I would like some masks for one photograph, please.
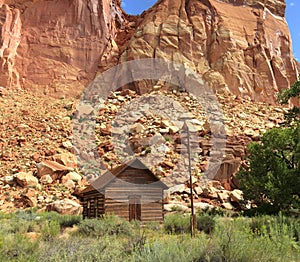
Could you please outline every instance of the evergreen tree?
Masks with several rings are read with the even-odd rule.
[[[263,134],[260,142],[252,143],[249,146],[248,167],[241,169],[237,176],[240,186],[244,193],[244,198],[253,202],[258,207],[258,211],[265,212],[271,211],[276,212],[283,210],[288,210],[296,208],[300,208],[300,132],[299,107],[295,106],[284,116],[286,120],[283,127],[272,129]],[[300,80],[297,80],[291,88],[283,91],[278,97],[279,103],[286,104],[291,98],[300,99]]]

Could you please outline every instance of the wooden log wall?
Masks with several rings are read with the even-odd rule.
[[[104,214],[104,197],[102,194],[97,191],[92,191],[91,193],[85,196],[82,205],[83,203],[83,218],[97,218]]]
[[[161,188],[146,186],[134,187],[130,187],[122,188],[117,186],[117,183],[111,183],[113,184],[106,188],[105,195],[105,213],[112,213],[121,217],[128,220],[129,218],[129,197],[134,196],[140,196],[141,210],[141,221],[157,221],[161,222],[163,219],[163,204],[162,200],[163,196],[163,191]]]

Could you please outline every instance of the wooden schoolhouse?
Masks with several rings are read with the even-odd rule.
[[[98,218],[105,214],[113,214],[130,221],[133,220],[139,220],[143,222],[154,221],[163,222],[163,190],[167,189],[167,186],[156,177],[138,158],[134,159],[106,172],[96,180],[82,192],[83,214],[83,218]]]

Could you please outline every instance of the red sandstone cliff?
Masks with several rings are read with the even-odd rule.
[[[277,91],[287,87],[296,79],[297,71],[292,52],[290,36],[287,24],[284,18],[285,4],[284,0],[222,0],[160,0],[150,9],[137,17],[132,17],[125,14],[120,7],[120,0],[68,0],[64,1],[26,0],[0,0],[0,59],[1,67],[0,85],[9,86],[21,86],[27,88],[37,88],[46,92],[68,93],[73,95],[79,92],[96,74],[117,63],[132,59],[150,57],[163,58],[180,63],[197,71],[207,80],[214,89],[228,89],[235,94],[261,101],[273,102]]]
[[[116,38],[123,31],[130,26],[120,8],[120,3],[115,0],[105,0],[101,1],[93,0],[40,1],[0,0],[0,26],[2,30],[0,46],[0,57],[2,66],[1,73],[0,85],[12,86],[21,86],[27,88],[38,88],[47,92],[55,91],[59,93],[69,92],[73,94],[83,89],[86,84],[95,76],[96,72],[104,68],[108,60],[117,61],[119,51]]]

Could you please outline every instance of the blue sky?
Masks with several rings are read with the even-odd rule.
[[[300,1],[298,0],[286,0],[286,6],[287,4],[286,13],[286,19],[288,23],[290,30],[292,38],[294,55],[297,60],[300,61]],[[122,6],[125,11],[129,14],[139,14],[151,7],[152,5],[156,3],[157,0],[123,0],[122,2]]]
[[[298,0],[286,0],[287,7],[286,10],[286,19],[288,23],[290,30],[293,42],[293,49],[295,58],[299,61],[300,61],[300,28],[299,24],[300,20],[300,1]]]

